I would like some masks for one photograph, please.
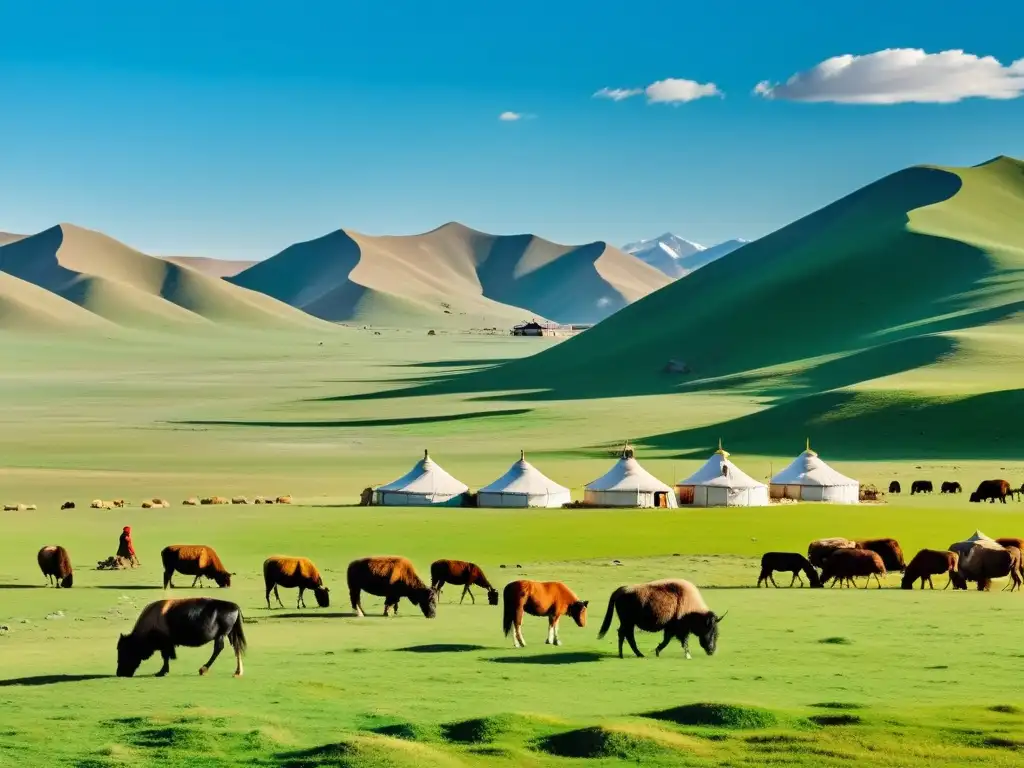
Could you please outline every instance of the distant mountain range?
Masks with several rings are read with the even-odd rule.
[[[671,282],[663,272],[601,241],[582,245],[559,245],[530,234],[499,236],[480,232],[453,222],[423,234],[404,236],[372,236],[341,229],[314,240],[296,244],[228,279],[233,284],[269,295],[320,318],[337,322],[356,322],[378,325],[460,327],[506,327],[511,323],[537,318],[567,323],[594,323]]]
[[[665,233],[659,237],[630,243],[622,247],[622,250],[653,266],[671,278],[676,279],[712,262],[750,242],[743,239],[734,239],[708,247],[682,238],[671,233]]]

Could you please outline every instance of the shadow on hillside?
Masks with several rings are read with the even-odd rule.
[[[399,652],[426,654],[447,653],[460,653],[487,650],[485,646],[470,644],[427,644],[394,649]]]
[[[429,361],[398,364],[390,366],[396,368],[431,368],[484,367],[495,367],[508,362],[517,358],[490,358],[486,359],[471,359],[451,360]]]
[[[594,652],[579,651],[575,652],[565,652],[536,655],[529,655],[496,657],[486,660],[492,663],[507,664],[550,665],[563,665],[596,662],[606,658],[604,654]]]
[[[0,680],[0,688],[5,687],[28,686],[41,686],[72,682],[76,682],[105,679],[111,679],[115,677],[114,675],[104,674],[86,674],[82,675],[47,675]]]
[[[166,422],[171,424],[195,426],[222,426],[304,428],[364,428],[446,423],[488,418],[514,416],[530,413],[530,408],[511,409],[473,412],[432,416],[328,421],[282,421],[278,422],[264,421],[196,420]]]
[[[825,459],[858,459],[885,460],[970,458],[1006,461],[1024,459],[1024,435],[1015,416],[1024,410],[1024,388],[951,399],[832,391],[796,400],[716,425],[657,435],[640,441],[645,447],[668,451],[679,451],[676,458],[704,458],[721,437],[726,444],[742,444],[744,453],[765,456],[798,454],[808,434]]]

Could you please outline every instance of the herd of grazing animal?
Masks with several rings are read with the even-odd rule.
[[[1008,481],[1001,479],[982,481],[974,492],[969,495],[969,501],[975,503],[986,501],[993,503],[997,500],[1005,504],[1008,497],[1012,500],[1015,495],[1019,501],[1024,492],[1024,485],[1018,488],[1011,485]],[[931,494],[934,488],[933,482],[929,480],[916,480],[911,483],[910,495]],[[940,493],[952,495],[964,493],[960,483],[956,481],[943,481],[940,485]],[[889,483],[889,494],[897,495],[902,492],[902,487],[899,481],[894,480]]]
[[[293,504],[293,499],[289,494],[275,497],[256,496],[251,502],[246,496],[227,497],[215,496],[199,498],[189,498],[182,501],[182,506],[219,505],[236,504]],[[93,499],[89,505],[91,509],[98,509],[109,510],[134,506],[129,502],[123,499],[106,500],[100,499]],[[142,501],[138,506],[144,509],[171,508],[171,502],[165,499],[155,497]],[[9,512],[37,511],[37,504],[3,504],[3,510]],[[60,507],[61,511],[77,509],[74,501],[69,500],[62,503]]]
[[[901,588],[909,591],[918,581],[922,590],[926,584],[934,590],[932,577],[945,574],[948,578],[945,588],[965,590],[969,582],[976,582],[978,591],[988,591],[994,578],[1008,578],[1009,582],[1004,589],[1019,591],[1024,583],[1024,538],[990,539],[977,532],[971,539],[951,544],[947,550],[921,549],[907,565],[899,543],[891,538],[853,540],[835,537],[811,541],[806,555],[790,552],[768,552],[763,555],[757,586],[771,584],[778,587],[773,577],[776,572],[792,573],[791,587],[803,573],[810,587],[856,586],[855,578],[865,577],[864,590],[874,580],[878,588],[882,588],[882,581],[890,572],[902,573]]]

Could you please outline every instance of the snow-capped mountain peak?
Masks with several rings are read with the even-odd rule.
[[[709,263],[746,244],[748,240],[738,239],[731,240],[709,247],[687,240],[670,233],[666,233],[658,237],[639,241],[622,246],[622,250],[635,256],[673,278],[681,277]]]

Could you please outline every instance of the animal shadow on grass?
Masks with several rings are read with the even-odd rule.
[[[49,585],[24,584],[0,584],[0,590],[13,589],[28,589],[45,588]]]
[[[491,663],[512,664],[559,665],[596,662],[606,658],[605,654],[595,652],[580,651],[576,652],[565,652],[548,654],[507,656],[489,659]]]
[[[92,588],[108,590],[122,590],[126,591],[145,590],[162,590],[163,588],[158,585],[139,585],[96,585]]]
[[[452,644],[429,644],[413,646],[395,649],[395,651],[413,653],[459,653],[486,650],[485,646],[470,644],[462,644],[454,643]]]
[[[355,612],[327,612],[315,609],[311,609],[304,612],[276,612],[272,609],[269,611],[265,611],[265,617],[269,619],[325,619],[356,618]],[[373,618],[371,614],[367,614],[367,618]]]
[[[0,680],[0,687],[27,686],[39,686],[71,682],[75,682],[114,678],[114,675],[102,674],[85,674],[83,675],[46,675]]]

